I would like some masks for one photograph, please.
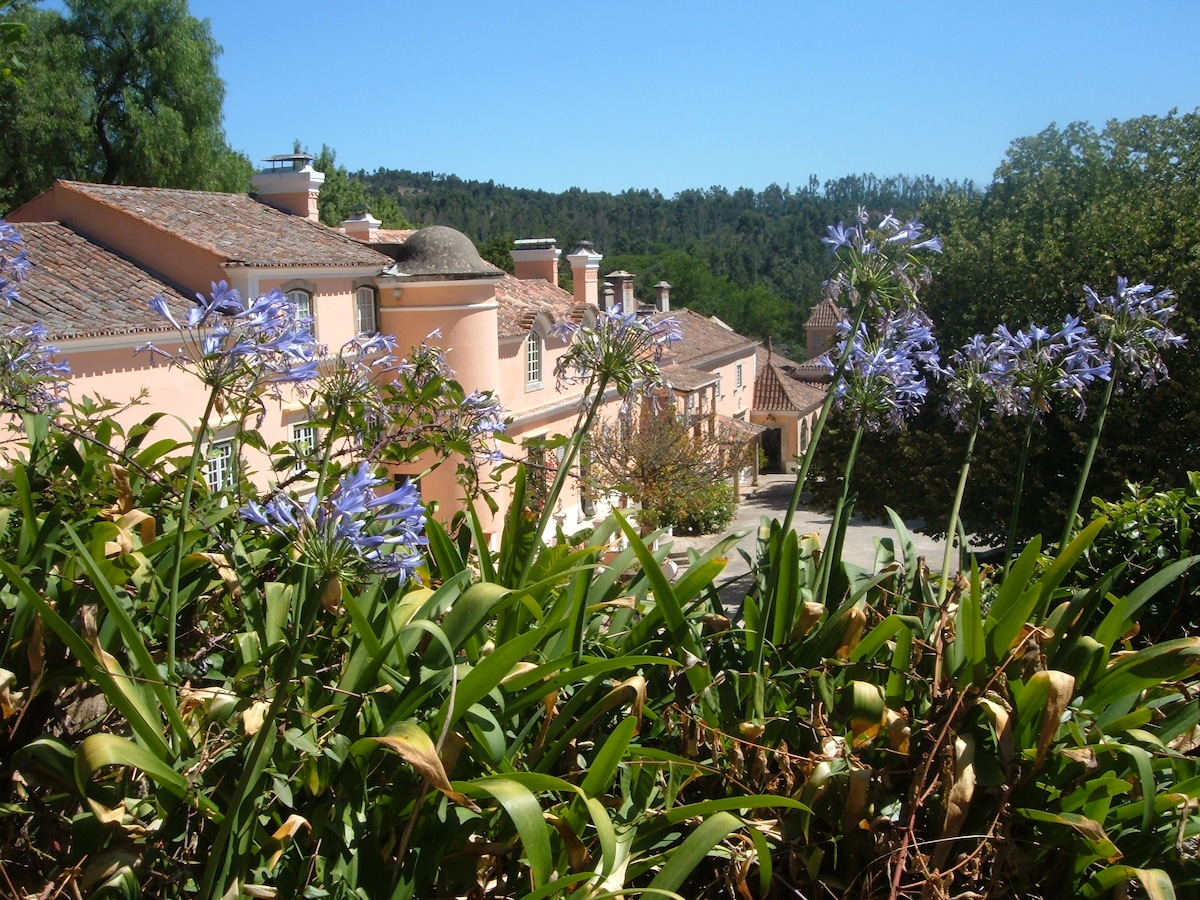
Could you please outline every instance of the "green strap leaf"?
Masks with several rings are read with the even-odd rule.
[[[677,847],[670,852],[666,862],[649,885],[651,889],[676,891],[706,856],[732,832],[742,827],[743,823],[739,818],[728,812],[721,811],[708,818],[698,827]]]

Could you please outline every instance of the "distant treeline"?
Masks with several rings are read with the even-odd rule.
[[[616,194],[574,188],[559,193],[510,187],[428,172],[382,169],[350,174],[371,193],[396,198],[405,217],[419,227],[439,223],[465,232],[489,259],[503,265],[505,252],[515,238],[554,237],[567,254],[586,239],[605,255],[602,273],[623,269],[636,273],[640,295],[649,297],[652,285],[663,279],[672,284],[672,304],[718,316],[740,332],[764,340],[771,339],[779,352],[803,358],[803,325],[827,275],[831,257],[820,239],[830,223],[851,218],[860,204],[873,211],[893,210],[901,217],[912,216],[925,202],[948,193],[974,195],[974,185],[937,181],[930,177],[853,175],[820,184],[814,177],[802,189],[773,184],[763,190],[714,188],[686,190],[668,197],[656,190],[629,190]],[[564,280],[569,279],[569,268],[562,266]]]

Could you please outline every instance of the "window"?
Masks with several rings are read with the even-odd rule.
[[[542,379],[543,351],[543,340],[537,332],[531,332],[527,338],[526,347],[527,377],[527,389],[541,388]]]
[[[743,386],[743,364],[737,363],[735,371],[735,389],[741,389]]]
[[[296,306],[299,316],[302,318],[312,319],[313,313],[312,295],[308,291],[301,289],[295,289],[287,292],[286,297]]]
[[[233,486],[233,452],[232,441],[226,440],[212,443],[209,448],[205,466],[205,479],[210,490],[217,491]]]
[[[317,447],[317,427],[311,423],[306,422],[293,424],[291,428],[291,441],[294,447],[294,452],[297,459],[296,472],[306,471],[309,467],[304,461],[311,458]]]
[[[356,292],[356,328],[359,335],[369,335],[378,332],[377,316],[376,293],[372,287],[359,287]]]

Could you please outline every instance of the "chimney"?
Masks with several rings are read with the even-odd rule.
[[[670,308],[670,293],[671,285],[665,281],[661,281],[655,285],[655,307],[658,312],[669,312]]]
[[[615,304],[620,305],[623,313],[628,313],[636,310],[636,301],[634,297],[634,275],[621,269],[607,274],[606,279],[613,289]]]
[[[575,251],[567,257],[571,266],[574,289],[574,297],[577,304],[584,304],[594,307],[599,306],[598,281],[598,271],[600,262],[603,258],[601,254],[595,252],[591,242],[583,241]]]
[[[607,312],[611,312],[615,306],[614,291],[611,283],[606,283],[603,292],[603,302],[600,308]]]
[[[342,222],[341,227],[346,235],[357,240],[370,243],[376,239],[378,227],[382,224],[380,220],[374,218],[365,207],[356,207],[352,212],[351,216]]]
[[[511,252],[514,265],[514,275],[520,280],[543,279],[553,285],[558,284],[558,261],[561,251],[555,244],[555,238],[517,239]]]
[[[252,181],[254,188],[263,200],[275,207],[315,222],[319,220],[317,202],[320,188],[326,178],[324,174],[312,168],[313,157],[302,153],[294,153],[268,157],[264,161],[270,166],[254,175]]]

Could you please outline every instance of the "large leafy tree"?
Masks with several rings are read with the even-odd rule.
[[[1162,488],[1185,484],[1200,447],[1200,111],[1108,122],[1102,129],[1077,122],[1013,141],[988,190],[978,195],[948,193],[932,197],[922,210],[927,223],[944,237],[945,252],[924,297],[947,349],[1002,322],[1015,329],[1034,323],[1053,328],[1084,307],[1083,285],[1091,284],[1103,295],[1112,292],[1119,274],[1177,291],[1179,312],[1171,327],[1190,336],[1189,347],[1167,354],[1171,380],[1148,391],[1131,384],[1114,402],[1086,494],[1116,498],[1126,482],[1157,480]],[[932,413],[919,419],[910,433],[872,450],[880,477],[860,486],[859,509],[879,513],[884,503],[933,523],[944,522],[963,443],[944,419]],[[1055,535],[1061,530],[1095,412],[1096,403],[1082,423],[1064,405],[1045,421],[1026,476],[1026,494],[1042,501],[1024,506],[1023,533]],[[1004,530],[1019,439],[1010,423],[999,422],[980,435],[963,517],[968,527],[994,534]],[[835,483],[846,439],[835,427],[821,446],[827,483]],[[947,460],[940,470],[917,473],[916,467],[929,458]]]
[[[13,207],[44,189],[57,177],[117,183],[204,189],[244,190],[249,186],[250,162],[227,145],[222,126],[224,87],[214,64],[220,52],[208,25],[190,14],[185,0],[68,0],[66,14],[24,8],[13,13],[30,31],[17,52],[21,78],[0,83],[0,115],[6,123],[6,139],[0,153],[0,203]]]

